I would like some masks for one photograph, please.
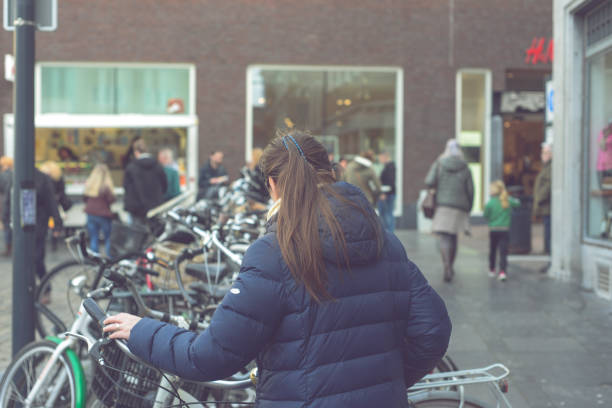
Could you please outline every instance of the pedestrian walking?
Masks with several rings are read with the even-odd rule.
[[[59,206],[59,213],[62,220],[66,218],[66,212],[72,207],[73,203],[66,193],[65,180],[64,180],[62,168],[54,161],[45,161],[40,167],[41,171],[50,177],[57,205]],[[60,229],[53,228],[51,238],[51,247],[52,251],[56,251],[60,235]],[[71,149],[58,149],[58,152],[71,152]],[[63,153],[63,155],[67,155],[69,153]],[[52,228],[55,225],[51,224]],[[53,220],[49,221],[53,223]]]
[[[460,232],[469,230],[469,214],[472,208],[474,191],[472,176],[466,162],[463,157],[463,153],[456,139],[449,139],[444,152],[432,165],[426,177],[425,184],[431,189],[436,189],[436,208],[432,223],[432,231],[438,235],[439,248],[444,268],[444,282],[450,282],[454,276],[453,267],[457,251],[457,237]]]
[[[173,154],[171,149],[167,148],[163,148],[158,153],[158,161],[163,167],[164,172],[166,176],[167,184],[167,188],[163,198],[164,201],[167,201],[179,195],[180,195],[180,185],[179,176],[178,172],[174,166]]]
[[[99,237],[101,232],[103,236],[106,256],[110,258],[110,240],[113,216],[111,205],[115,200],[114,191],[114,185],[108,167],[104,164],[97,164],[86,181],[84,190],[85,212],[87,215],[87,226],[90,242],[90,247],[92,251],[99,253]]]
[[[12,189],[13,181],[13,159],[7,156],[0,157],[0,192],[3,198],[2,201],[1,218],[3,226],[3,230],[5,249],[1,256],[8,257],[12,256],[12,237],[11,214],[10,191]]]
[[[255,359],[258,363],[258,381],[256,407],[395,407],[408,408],[406,389],[430,371],[448,347],[451,325],[444,302],[429,285],[417,267],[408,259],[401,243],[394,235],[383,230],[370,203],[359,189],[345,182],[336,182],[325,148],[315,138],[300,132],[293,131],[275,138],[264,151],[262,168],[275,204],[269,214],[266,234],[251,245],[245,255],[239,276],[215,313],[208,329],[199,334],[158,321],[122,313],[106,319],[104,331],[111,332],[111,338],[128,338],[128,346],[133,353],[161,368],[187,379],[201,381],[225,378]]]
[[[205,165],[200,169],[198,183],[198,198],[212,198],[218,191],[219,187],[228,182],[229,178],[227,172],[222,164],[224,156],[224,153],[220,151],[213,151]]]
[[[548,143],[543,143],[541,149],[541,160],[543,164],[541,171],[538,174],[535,181],[534,190],[533,213],[534,218],[542,220],[544,228],[544,252],[550,255],[551,227],[550,221],[551,207],[551,194],[552,172],[552,145]],[[546,272],[547,268],[543,268],[542,272]]]
[[[148,149],[143,139],[139,139],[134,144],[134,155],[135,159],[128,164],[124,174],[124,208],[130,215],[132,224],[138,224],[142,226],[147,226],[147,222],[146,215],[149,210],[162,204],[167,187],[166,175],[161,165],[148,153]]]
[[[40,170],[51,178],[56,201],[63,211],[64,212],[68,211],[72,207],[73,203],[66,193],[65,181],[62,170],[58,163],[53,161],[46,161],[40,166]]]
[[[367,150],[354,158],[347,166],[344,176],[347,182],[360,188],[365,195],[371,205],[375,207],[381,190],[381,185],[378,177],[372,167],[374,158],[374,154],[371,150]]]
[[[505,281],[507,277],[507,260],[509,241],[509,231],[511,219],[512,208],[520,207],[520,200],[509,196],[504,184],[500,179],[490,184],[490,193],[491,197],[485,205],[484,216],[487,219],[489,228],[489,276],[493,277],[497,276],[500,281]],[[496,254],[499,249],[499,275],[496,274]]]
[[[384,151],[379,154],[379,162],[384,165],[383,169],[380,176],[381,188],[381,194],[378,203],[378,208],[379,214],[383,222],[383,226],[390,232],[394,232],[395,226],[395,218],[393,214],[395,205],[396,191],[396,169],[395,165],[387,151]]]

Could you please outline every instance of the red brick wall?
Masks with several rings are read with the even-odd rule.
[[[63,0],[59,2],[58,31],[37,34],[37,61],[178,62],[195,63],[197,68],[197,112],[200,122],[200,161],[203,162],[212,148],[225,150],[227,168],[238,168],[244,160],[245,130],[246,67],[251,64],[377,65],[398,66],[404,68],[404,203],[415,202],[429,164],[441,150],[446,139],[453,136],[455,123],[455,75],[458,68],[487,68],[492,70],[494,90],[503,90],[505,68],[525,68],[524,51],[535,37],[552,37],[552,0],[167,0],[163,1],[141,0]],[[0,80],[0,113],[12,112],[12,84]],[[12,53],[12,33],[1,32],[0,45],[2,53]],[[451,50],[449,26],[450,4],[454,4],[454,45]]]

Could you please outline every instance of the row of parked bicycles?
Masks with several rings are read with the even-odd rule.
[[[111,340],[102,333],[102,321],[109,315],[124,311],[165,321],[190,330],[205,331],[217,306],[239,273],[242,257],[249,245],[265,232],[265,215],[268,208],[264,198],[257,195],[248,174],[220,191],[218,198],[195,201],[195,194],[188,192],[148,213],[152,226],[145,236],[139,230],[133,237],[122,236],[123,247],[111,259],[89,251],[84,231],[65,239],[73,258],[52,269],[39,284],[35,293],[36,327],[40,339],[26,346],[17,354],[4,372],[0,385],[0,407],[222,407],[254,406],[256,397],[257,369],[254,362],[228,378],[217,381],[198,383],[184,380],[151,366],[131,353],[123,341]],[[506,397],[508,369],[501,364],[470,370],[459,370],[451,358],[446,356],[429,375],[406,391],[410,407],[511,407]],[[464,387],[483,383],[490,391],[496,405],[480,402],[466,394]]]

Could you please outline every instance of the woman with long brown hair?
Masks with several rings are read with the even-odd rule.
[[[383,231],[372,207],[358,188],[345,182],[336,182],[325,148],[310,135],[294,131],[281,134],[265,149],[261,165],[275,203],[269,212],[268,233],[251,245],[245,255],[239,276],[213,316],[209,329],[199,334],[154,320],[123,314],[106,318],[104,331],[111,332],[111,338],[125,338],[132,352],[163,369],[191,380],[212,380],[227,377],[255,358],[258,364],[257,407],[353,407],[407,407],[406,389],[429,371],[446,351],[450,334],[450,321],[444,304],[414,264],[408,260],[400,242],[393,234]]]
[[[87,215],[87,228],[90,240],[90,248],[95,252],[99,252],[99,236],[101,231],[104,238],[105,252],[107,257],[110,257],[110,237],[112,224],[113,214],[111,210],[111,204],[115,201],[114,190],[114,184],[111,177],[110,171],[106,165],[99,163],[94,168],[92,172],[86,181],[84,190],[85,212]]]

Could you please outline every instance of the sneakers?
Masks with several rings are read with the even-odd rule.
[[[493,268],[493,270],[489,270],[488,275],[488,276],[492,278],[496,277],[496,272]]]
[[[498,276],[498,280],[501,281],[505,281],[507,278],[507,276],[505,272],[504,271],[500,271],[499,275]]]

